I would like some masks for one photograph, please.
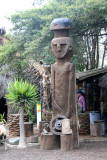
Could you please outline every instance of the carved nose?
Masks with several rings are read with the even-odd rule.
[[[57,44],[57,50],[60,51],[61,49],[61,45],[59,44]]]

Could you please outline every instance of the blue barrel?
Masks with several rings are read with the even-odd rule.
[[[96,121],[101,119],[101,113],[98,111],[94,111],[90,112],[90,124],[93,124],[95,120]]]

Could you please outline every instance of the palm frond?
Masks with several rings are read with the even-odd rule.
[[[35,86],[31,84],[26,81],[22,81],[22,80],[15,79],[14,83],[10,82],[10,86],[8,89],[7,87],[8,93],[5,97],[9,100],[9,104],[14,104],[18,106],[18,107],[22,105],[26,107],[27,106],[25,105],[30,106],[35,103],[35,100],[36,102],[38,97],[37,94],[37,87],[35,87]]]

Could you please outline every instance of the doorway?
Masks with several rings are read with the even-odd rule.
[[[5,116],[4,117],[7,122],[7,107],[6,100],[3,96],[0,100],[0,114],[3,114],[4,112]]]

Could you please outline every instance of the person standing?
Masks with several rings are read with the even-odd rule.
[[[107,137],[107,88],[102,88],[101,100],[103,103],[103,110],[104,124],[104,131],[102,136],[103,136]]]
[[[77,92],[78,98],[78,102],[81,107],[80,113],[84,113],[86,109],[85,100],[83,92],[80,90],[78,91]]]

